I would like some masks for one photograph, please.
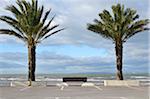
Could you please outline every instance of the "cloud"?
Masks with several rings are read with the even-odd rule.
[[[108,42],[97,35],[87,30],[87,23],[92,23],[93,21],[93,19],[98,18],[98,13],[102,11],[103,9],[112,10],[110,9],[113,3],[114,4],[115,4],[119,2],[123,4],[125,4],[126,7],[130,7],[139,10],[138,12],[139,12],[142,18],[145,17],[146,17],[148,9],[148,3],[147,5],[148,0],[145,0],[141,5],[141,3],[136,1],[136,0],[129,1],[127,0],[115,1],[109,0],[109,3],[108,1],[98,0],[90,1],[92,0],[53,0],[50,2],[47,0],[39,0],[39,4],[45,6],[46,10],[49,8],[52,8],[52,12],[49,18],[55,14],[56,14],[56,17],[53,23],[54,24],[60,24],[60,28],[66,27],[66,30],[59,33],[51,37],[45,41],[44,42],[43,44],[50,45],[73,45],[87,45],[93,47],[99,47],[104,43],[108,43]],[[138,37],[142,38],[146,38],[148,34],[142,34]],[[102,44],[98,43],[94,43],[96,42],[100,42],[98,41],[101,40]],[[6,39],[5,42],[9,41],[9,39]],[[1,27],[4,24],[0,24]],[[139,8],[140,5],[140,10]],[[143,40],[146,41],[148,40]]]
[[[59,23],[60,22],[62,26],[67,27],[67,29],[53,36],[44,42],[43,44],[50,45],[65,45],[65,44],[78,46],[79,45],[85,45],[98,48],[102,46],[105,44],[110,43],[108,44],[110,47],[111,43],[110,42],[105,40],[98,35],[95,34],[87,30],[87,23],[92,23],[94,18],[96,18],[98,17],[98,13],[102,11],[103,9],[107,9],[110,10],[112,4],[118,3],[111,0],[108,2],[101,0],[93,0],[95,1],[88,0],[84,1],[86,0],[61,0],[61,4],[58,8],[58,6],[54,4],[58,2],[59,1],[53,2],[53,9],[55,9],[56,13],[59,13],[57,18],[56,16],[56,23]],[[130,1],[124,0],[126,1],[120,1],[122,4],[125,3],[125,6],[137,9],[138,8],[142,14],[140,14],[142,18],[144,17],[148,17],[146,16],[148,9],[148,5],[146,6],[142,6],[148,2],[149,1],[145,1],[142,5],[140,2],[140,4],[135,0],[131,1],[132,3],[128,2]],[[135,37],[139,39],[139,42],[137,42],[137,40],[132,38],[130,38],[134,40],[129,40],[132,42],[143,43],[148,41],[148,33],[146,32],[147,33],[142,33]],[[141,6],[140,10],[139,7],[136,5],[140,5]],[[57,22],[57,20],[62,20],[60,21]],[[134,7],[133,5],[134,3]],[[67,9],[66,7],[67,5]],[[105,5],[102,5],[103,4]],[[95,43],[96,42],[98,43]]]
[[[107,56],[99,56],[81,57],[73,57],[61,54],[59,54],[52,52],[42,52],[37,54],[37,61],[36,59],[37,65],[37,73],[78,73],[92,72],[107,73],[115,73],[116,68],[115,63],[115,57],[114,53],[111,53]],[[27,54],[25,53],[15,52],[17,53],[12,53],[8,52],[10,53],[0,53],[0,67],[3,71],[8,71],[9,67],[10,69],[15,71],[16,68],[18,68],[17,70],[24,68],[26,68],[22,73],[24,73],[27,71]],[[146,59],[148,55],[142,60],[141,60],[144,54],[145,54],[147,54],[147,51],[142,53],[145,53],[143,54],[141,53],[134,53],[134,55],[131,54],[133,53],[130,53],[126,56],[125,54],[124,61],[124,66],[123,68],[124,72],[132,72],[130,71],[139,72],[146,72],[148,67],[148,60]],[[138,58],[136,57],[137,55],[138,57]],[[136,51],[135,49],[134,51]]]
[[[3,69],[13,69],[11,70],[18,68],[18,69],[22,69],[24,66],[20,64],[16,63],[1,62],[0,60],[0,68]],[[12,65],[13,63],[13,67]]]

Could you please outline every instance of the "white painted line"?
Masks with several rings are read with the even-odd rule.
[[[21,89],[20,90],[20,91],[24,91],[32,87],[26,87]]]
[[[80,86],[83,87],[93,87],[101,91],[102,89],[103,91],[103,89],[97,86],[93,83],[84,83]]]
[[[126,87],[133,89],[142,91],[142,89],[140,88],[132,87],[127,85]]]
[[[129,98],[123,97],[118,97],[121,99],[127,99]]]
[[[62,85],[60,90],[63,90],[64,89],[64,85],[63,87]]]
[[[105,98],[112,99],[127,99],[129,98],[123,97],[107,97]]]
[[[59,99],[59,97],[55,97],[55,99]]]
[[[93,83],[84,83],[80,85],[83,87],[92,87],[96,85]]]
[[[46,97],[43,99],[73,99],[70,97]]]
[[[97,86],[92,86],[101,91],[103,90],[103,89]]]
[[[106,97],[104,98],[113,99],[120,99],[120,97]]]
[[[66,83],[57,83],[56,86],[60,87],[60,90],[64,90],[64,87],[68,87],[68,84]]]

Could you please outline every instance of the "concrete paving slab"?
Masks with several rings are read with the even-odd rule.
[[[0,99],[149,99],[148,87],[135,87],[133,88],[138,88],[142,90],[139,90],[126,87],[113,87],[97,86],[104,90],[98,90],[97,88],[93,87],[87,87],[71,86],[65,87],[62,91],[59,87],[55,86],[56,87],[0,87]]]

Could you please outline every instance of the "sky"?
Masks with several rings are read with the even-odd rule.
[[[44,5],[46,11],[52,9],[51,13],[48,18],[49,21],[56,13],[56,17],[53,24],[60,24],[60,28],[66,27],[66,29],[50,37],[37,46],[36,53],[37,57],[36,64],[37,62],[36,73],[47,73],[45,74],[54,73],[114,73],[116,72],[114,44],[110,41],[105,39],[98,35],[92,32],[87,30],[87,23],[92,23],[95,18],[99,18],[97,15],[105,9],[111,12],[111,6],[120,3],[125,5],[125,8],[131,8],[135,9],[140,16],[139,20],[140,19],[150,18],[148,13],[149,9],[149,0],[143,0],[139,2],[136,0],[39,0],[39,6]],[[22,73],[27,73],[28,71],[27,49],[27,45],[23,42],[17,38],[5,35],[0,35],[0,74],[6,74],[13,73],[17,74]],[[147,73],[149,69],[149,32],[142,32],[129,39],[124,45],[123,54],[123,69],[124,73]],[[15,0],[0,0],[0,15],[12,15],[7,11],[5,9],[6,5],[15,4]],[[0,22],[0,28],[12,28],[5,23]]]

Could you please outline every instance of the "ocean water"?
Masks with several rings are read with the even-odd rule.
[[[89,78],[86,80],[91,81],[98,81],[107,80],[111,80],[116,79],[116,76],[113,74],[37,74],[36,77],[36,81],[62,81],[62,78],[65,77],[85,77]],[[28,77],[26,74],[0,74],[0,81],[26,81]],[[150,80],[150,76],[147,74],[125,74],[124,77],[125,80]]]

